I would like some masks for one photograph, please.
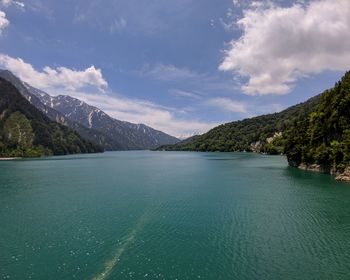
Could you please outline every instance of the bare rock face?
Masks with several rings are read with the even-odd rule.
[[[333,174],[333,171],[326,167],[318,164],[309,164],[301,163],[301,164],[297,166],[300,169],[310,171]]]
[[[336,175],[336,180],[341,181],[343,181],[350,182],[350,166],[348,166],[344,171],[344,172],[340,174],[337,177]]]
[[[328,174],[336,175],[335,179],[338,181],[349,182],[350,182],[350,165],[341,173],[333,167],[334,168],[331,168],[317,164],[308,164],[302,163],[298,165],[294,165],[296,164],[292,162],[289,162],[290,166],[296,167],[303,170],[310,171],[318,172]]]
[[[256,152],[260,152],[262,145],[263,144],[259,141],[255,141],[257,142],[252,142],[250,145],[250,147],[251,151]]]

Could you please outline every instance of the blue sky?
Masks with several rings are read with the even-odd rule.
[[[274,112],[303,101],[334,85],[350,64],[350,36],[348,31],[350,26],[350,1],[344,0],[291,1],[205,0],[106,0],[102,1],[92,0],[25,0],[20,1],[0,0],[0,68],[7,68],[29,83],[52,94],[69,94],[101,108],[114,117],[131,122],[143,123],[177,136],[203,133],[217,124],[266,113]]]

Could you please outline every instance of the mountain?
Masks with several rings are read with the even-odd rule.
[[[9,71],[5,70],[0,70],[0,77],[8,81],[13,84],[22,95],[33,105],[42,112],[49,118],[53,121],[57,122],[63,125],[67,126],[76,131],[84,138],[89,140],[103,147],[107,150],[116,150],[121,149],[121,146],[117,143],[102,133],[86,127],[65,117],[63,114],[42,103],[37,96],[41,91],[32,87],[27,84],[23,82],[17,77]]]
[[[103,152],[102,147],[84,139],[74,131],[65,126],[51,120],[44,114],[35,107],[21,95],[14,85],[4,79],[0,78],[0,157],[22,157],[48,155],[59,155],[81,153]]]
[[[191,151],[220,151],[224,152],[241,151],[245,151],[264,152],[272,154],[278,154],[283,152],[284,146],[283,132],[293,124],[295,120],[307,117],[309,113],[313,110],[321,97],[316,96],[303,103],[291,107],[279,113],[270,114],[228,123],[219,126],[202,135],[194,136],[174,145],[165,145],[158,148],[158,150],[167,150],[172,151],[176,150]]]
[[[170,144],[178,142],[176,138],[142,124],[135,124],[118,120],[111,117],[98,108],[89,105],[78,99],[68,96],[58,95],[60,96],[51,96],[43,92],[34,92],[43,104],[52,108],[61,113],[68,118],[86,127],[94,129],[103,133],[112,139],[120,145],[122,149],[126,150],[137,149],[144,149],[153,148],[166,143]]]
[[[320,99],[317,105],[309,116],[296,122],[285,134],[286,143],[285,144],[285,151],[290,165],[305,169],[309,169],[328,173],[341,174],[337,179],[346,180],[350,180],[350,105],[350,72],[347,72],[340,81],[335,84],[334,88],[327,90],[321,94]]]
[[[85,138],[102,145],[107,150],[124,150],[147,149],[155,148],[160,145],[178,143],[178,139],[162,132],[142,124],[135,124],[115,119],[111,117],[99,109],[88,104],[78,99],[66,95],[52,96],[43,91],[37,89],[22,81],[10,72],[6,70],[0,71],[0,76],[12,82],[22,94],[25,97],[35,106],[44,113],[51,119],[68,126],[76,131]]]

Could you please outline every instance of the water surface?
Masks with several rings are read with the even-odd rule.
[[[239,279],[350,279],[350,185],[336,182],[331,176],[288,168],[285,157],[238,153],[143,152],[112,152],[103,154],[70,156],[8,162],[0,162],[0,279],[89,279],[93,280],[114,279]]]

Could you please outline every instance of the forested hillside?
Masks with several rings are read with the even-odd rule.
[[[292,128],[286,132],[285,139],[286,139],[285,150],[290,164],[294,166],[316,164],[318,164],[323,171],[335,173],[342,172],[350,162],[350,72],[347,72],[339,82],[331,89],[324,92],[320,97],[320,101],[308,118],[296,122]]]
[[[193,137],[175,145],[162,146],[158,150],[210,151],[247,151],[264,152],[270,154],[286,154],[290,165],[324,172],[340,174],[347,168],[345,180],[350,180],[350,74],[348,71],[338,83],[331,89],[305,102],[287,109],[282,112],[229,123],[219,126],[202,135]]]
[[[282,153],[284,149],[284,140],[281,134],[297,120],[307,117],[315,107],[319,100],[319,95],[305,102],[289,108],[279,113],[264,115],[239,121],[232,122],[218,126],[203,135],[195,136],[191,138],[174,145],[169,145],[161,146],[159,150],[205,151],[224,151],[228,152],[235,151],[247,151],[266,152],[272,154]]]
[[[103,148],[85,140],[74,131],[64,126],[52,121],[27,101],[17,90],[12,84],[0,77],[0,157],[25,157],[47,155],[59,155],[79,153],[101,152]]]

